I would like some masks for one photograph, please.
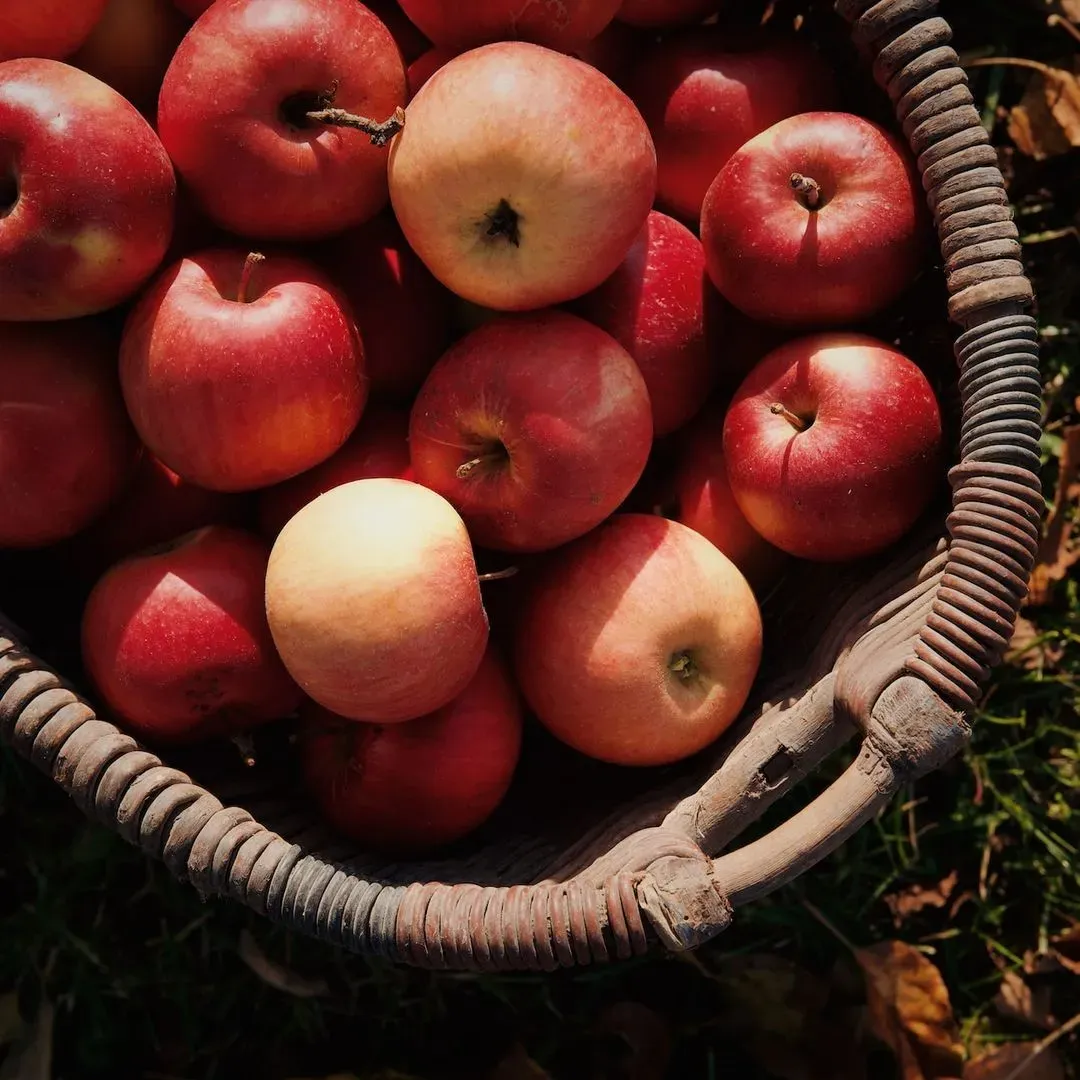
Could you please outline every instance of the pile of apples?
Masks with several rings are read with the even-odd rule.
[[[477,828],[506,796],[521,752],[523,724],[537,722],[576,751],[622,767],[669,764],[708,747],[739,715],[759,671],[763,631],[758,599],[786,569],[878,553],[911,529],[942,481],[942,417],[927,377],[891,344],[854,329],[899,300],[926,260],[926,219],[915,167],[897,135],[841,107],[829,69],[807,41],[729,30],[719,0],[399,0],[34,0],[4,0],[0,21],[0,548],[51,548],[94,568],[81,628],[84,668],[99,700],[120,725],[155,747],[237,736],[273,720],[295,722],[295,760],[332,826],[370,847],[401,852],[446,844]]]

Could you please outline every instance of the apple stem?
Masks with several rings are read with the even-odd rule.
[[[250,252],[246,258],[241,272],[236,299],[236,303],[247,303],[247,292],[250,284],[251,278],[256,266],[265,261],[265,256],[257,252]]]
[[[350,113],[343,109],[331,107],[310,111],[305,114],[308,121],[334,126],[353,128],[369,135],[373,146],[384,147],[405,125],[406,113],[402,107],[398,105],[389,119],[380,122]]]
[[[510,566],[501,570],[484,573],[478,575],[479,582],[487,582],[506,579],[515,576],[519,571],[518,566]]]
[[[803,419],[779,402],[773,402],[770,407],[770,412],[776,415],[782,416],[799,432],[806,430],[807,424]]]
[[[815,210],[819,208],[821,197],[821,188],[818,182],[812,178],[798,173],[792,173],[790,177],[790,185],[799,197],[800,202],[809,210]]]

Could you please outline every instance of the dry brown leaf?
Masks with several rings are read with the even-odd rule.
[[[329,993],[328,984],[322,978],[310,978],[299,974],[267,957],[248,930],[243,930],[239,937],[238,954],[251,970],[263,981],[276,989],[300,998],[308,998],[324,996]]]
[[[958,881],[958,873],[954,870],[936,885],[928,887],[915,884],[883,898],[892,913],[895,925],[899,928],[906,919],[928,907],[943,908],[953,894]]]
[[[1037,1043],[1012,1043],[995,1049],[967,1063],[963,1072],[963,1080],[1011,1080],[1015,1076],[1017,1080],[1065,1080],[1064,1068],[1060,1058],[1051,1046],[1036,1054]]]
[[[515,1044],[490,1073],[489,1080],[551,1080],[550,1075],[530,1057],[525,1048],[520,1044]]]
[[[1002,983],[994,1000],[994,1005],[1000,1015],[1048,1030],[1053,1029],[1057,1023],[1050,1012],[1050,987],[1044,984],[1033,988],[1027,984],[1023,978],[1015,972],[1008,971],[1004,973]]]
[[[946,987],[938,969],[916,949],[900,941],[888,941],[869,948],[856,950],[855,957],[865,972],[871,1028],[878,1037],[893,1049],[900,1063],[903,1080],[942,1080],[961,1076],[963,1052]]]
[[[1072,513],[1080,497],[1080,424],[1064,428],[1059,461],[1059,475],[1053,506],[1048,517],[1032,574],[1027,603],[1034,606],[1047,603],[1051,596],[1053,584],[1063,579],[1073,565],[1080,561],[1080,526]]]
[[[631,1001],[615,1003],[602,1011],[595,1025],[599,1038],[594,1047],[594,1061],[593,1080],[663,1080],[667,1073],[672,1047],[670,1028],[666,1019],[645,1005]]]

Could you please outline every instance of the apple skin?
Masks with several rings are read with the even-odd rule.
[[[647,217],[655,189],[655,153],[647,130],[632,102],[607,77],[577,59],[525,42],[502,42],[476,49],[450,60],[427,81],[409,105],[405,129],[394,138],[389,161],[390,200],[408,242],[438,279],[464,299],[499,310],[530,310],[566,301],[595,287],[617,268]]]
[[[0,61],[24,57],[32,57],[62,60],[77,50],[101,17],[108,0],[4,0],[0,26]]]
[[[653,210],[620,266],[605,282],[575,303],[572,310],[612,335],[630,353],[642,373],[652,405],[654,435],[663,436],[682,426],[700,409],[715,383],[715,364],[706,343],[705,299],[714,292],[706,273],[704,253],[700,242],[681,222]]]
[[[470,542],[464,523],[446,500],[418,484],[398,479],[364,479],[332,488],[301,509],[283,528],[272,549],[266,581],[266,609],[277,648],[288,670],[309,696],[329,710],[352,719],[386,723],[410,720],[438,709],[460,693],[474,676],[487,644],[489,630]]]
[[[721,0],[623,0],[616,15],[617,21],[637,27],[653,29],[679,26],[691,23],[698,23],[717,12],[721,6]]]
[[[812,48],[799,41],[736,40],[719,27],[697,27],[670,35],[643,54],[627,87],[650,128],[658,156],[657,205],[696,228],[707,189],[728,158],[747,140],[784,118],[807,110],[831,108],[838,97],[831,70]]]
[[[510,785],[520,753],[523,721],[517,692],[501,660],[490,646],[471,682],[452,701],[427,715],[404,724],[376,725],[343,719],[314,704],[302,711],[300,746],[306,784],[325,819],[341,834],[371,848],[394,853],[428,851],[459,840],[483,823],[500,804]]]
[[[214,249],[185,258],[165,271],[142,296],[127,318],[120,348],[120,376],[126,405],[141,439],[157,457],[191,483],[217,491],[246,491],[280,482],[320,463],[340,448],[356,426],[367,399],[362,343],[345,299],[310,261],[274,253],[252,269],[241,303],[236,299],[248,257],[239,249]]]
[[[361,131],[307,122],[302,128],[289,123],[280,110],[294,95],[308,95],[307,109],[319,108],[316,99],[334,89],[333,106],[382,122],[405,103],[405,69],[391,32],[357,0],[218,0],[197,21],[180,44],[165,76],[158,103],[158,130],[171,159],[207,214],[225,229],[248,238],[312,240],[364,222],[380,211],[387,202],[386,152]]]
[[[153,130],[131,104],[99,80],[67,64],[47,59],[18,59],[0,64],[0,321],[59,320],[100,312],[130,297],[157,268],[171,239],[176,182],[170,161]]]
[[[446,497],[460,511],[476,544],[498,550],[539,552],[560,545],[593,528],[616,509],[641,476],[651,447],[652,425],[647,387],[631,357],[610,335],[568,312],[552,310],[490,321],[455,344],[436,365],[417,397],[410,416],[410,452],[415,479]]]
[[[929,382],[917,366],[890,345],[861,333],[821,333],[796,339],[771,352],[746,378],[728,409],[724,424],[723,446],[732,493],[750,524],[771,543],[795,556],[821,561],[843,561],[871,554],[895,542],[914,524],[938,489],[944,476],[941,412]],[[777,402],[808,425],[801,432],[770,408]]]
[[[519,0],[459,0],[455,4],[442,0],[400,0],[400,6],[407,16],[435,45],[460,52],[484,44],[513,38],[557,49],[567,48],[595,38],[613,19],[622,0],[561,0],[557,3],[523,3]]]
[[[411,63],[407,69],[407,82],[410,101],[431,76],[453,58],[459,54],[454,50],[432,47]]]
[[[649,514],[620,514],[564,550],[533,583],[516,635],[515,670],[524,696],[540,721],[552,734],[584,754],[615,764],[642,766],[668,764],[708,746],[737,718],[756,676],[763,642],[759,608],[748,583],[727,557],[701,535],[679,523]],[[670,666],[684,656],[690,658],[692,673],[685,678]]]
[[[263,541],[240,530],[213,526],[180,537],[172,544],[127,558],[105,573],[89,595],[81,627],[84,666],[98,693],[126,730],[153,744],[180,745],[213,736],[235,734],[294,712],[303,699],[275,653],[263,609],[263,580],[269,554]]]
[[[349,440],[332,456],[314,468],[259,493],[258,504],[259,529],[262,535],[273,542],[287,522],[306,505],[325,492],[342,484],[369,478],[387,478],[412,479],[408,440],[408,413],[374,405],[368,408]]]
[[[919,272],[925,250],[922,186],[905,148],[897,138],[866,119],[845,113],[808,113],[786,119],[752,139],[736,152],[710,186],[702,209],[701,232],[710,277],[720,292],[750,318],[802,326],[843,324],[869,318],[896,300]],[[794,173],[809,177],[820,185],[820,205],[811,210],[791,185]]]
[[[0,323],[0,507],[0,548],[38,548],[73,536],[98,516],[119,495],[137,463],[138,443],[125,412],[116,377],[116,342],[99,321],[89,319],[49,324]]]
[[[169,0],[108,0],[103,14],[82,46],[70,59],[70,63],[110,85],[153,122],[160,87],[171,58],[190,24]]]
[[[322,264],[349,301],[364,343],[366,370],[373,396],[402,403],[410,402],[429,371],[451,342],[452,295],[433,277],[409,245],[392,215],[387,213],[326,242]]]
[[[674,505],[671,517],[707,538],[737,566],[757,592],[771,585],[782,569],[786,556],[757,533],[743,515],[732,493],[723,452],[723,432],[724,410],[712,405],[686,429],[678,445],[670,484]]]

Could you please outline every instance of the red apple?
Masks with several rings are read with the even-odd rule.
[[[348,298],[363,339],[367,373],[373,395],[402,402],[412,398],[428,372],[451,341],[451,295],[431,274],[409,246],[392,215],[385,214],[332,240],[326,245],[325,264],[330,275]]]
[[[104,10],[107,0],[3,0],[3,10],[0,14],[0,61],[23,57],[62,59],[73,53],[88,36]]]
[[[153,130],[131,104],[101,81],[69,65],[47,59],[21,59],[0,64],[0,320],[57,320],[98,312],[129,298],[158,266],[170,241],[176,186],[172,166]]]
[[[653,28],[678,26],[693,23],[698,23],[717,12],[721,6],[722,0],[622,0],[616,16],[618,21],[638,27]]]
[[[920,270],[924,248],[921,184],[901,140],[866,119],[845,113],[808,113],[784,120],[745,144],[730,160],[711,185],[702,210],[701,231],[710,276],[724,297],[750,317],[790,324],[835,324],[866,319],[896,300]]]
[[[837,96],[830,68],[810,47],[798,41],[737,41],[724,30],[711,26],[675,33],[644,53],[627,88],[653,133],[658,160],[657,200],[660,207],[696,227],[707,188],[728,159],[744,142],[784,118],[800,112],[831,107]]]
[[[272,239],[309,239],[329,235],[370,219],[387,203],[386,153],[368,133],[310,119],[307,113],[332,107],[382,122],[405,103],[405,70],[391,32],[357,0],[218,0],[187,33],[166,73],[159,99],[157,129],[180,174],[208,214],[224,228],[241,235]]]
[[[711,743],[734,721],[745,702],[758,669],[762,643],[762,621],[751,589],[733,563],[706,539],[682,524],[648,514],[620,514],[561,553],[534,584],[517,628],[515,669],[522,691],[541,723],[559,739],[589,756],[620,765],[661,765],[684,758]]]
[[[890,345],[859,333],[826,333],[799,338],[771,352],[747,377],[730,405],[724,424],[723,446],[732,491],[747,520],[765,538],[792,555],[824,561],[840,561],[871,554],[898,540],[924,511],[943,478],[941,414],[931,386],[918,367]]]
[[[234,734],[293,712],[303,699],[275,653],[263,608],[263,581],[269,553],[262,541],[239,530],[210,526],[118,563],[99,580],[88,600],[82,620],[82,647],[85,669],[104,702],[128,730],[152,743],[182,744],[217,735]]]
[[[389,166],[391,200],[406,238],[437,278],[465,299],[500,310],[528,310],[568,300],[593,288],[617,268],[646,219],[655,188],[655,155],[647,130],[631,101],[602,74],[578,60],[535,45],[513,42],[484,46],[452,59],[432,76],[409,105],[407,124],[392,145]]]
[[[517,693],[501,662],[490,647],[472,680],[458,696],[434,712],[404,724],[378,725],[345,720],[313,704],[302,713],[301,743],[304,772],[308,788],[327,821],[341,834],[372,848],[396,852],[428,850],[453,842],[477,828],[497,808],[509,787],[520,752],[523,723]]]
[[[709,540],[735,564],[753,586],[759,588],[769,585],[779,572],[784,556],[753,529],[742,513],[732,493],[723,452],[723,410],[713,407],[702,414],[686,431],[677,451],[671,484],[674,500],[673,517]]]
[[[93,75],[114,88],[151,119],[155,116],[158,94],[166,69],[189,24],[169,0],[108,0],[104,13],[87,39],[69,62]]]
[[[243,525],[248,509],[246,500],[236,496],[210,491],[187,482],[148,452],[142,452],[133,476],[123,493],[91,527],[79,534],[73,544],[73,557],[83,564],[93,567],[98,574],[121,559],[153,546],[163,544],[185,534],[210,525]]]
[[[372,478],[389,478],[412,479],[408,441],[408,413],[376,406],[367,409],[354,433],[339,451],[316,467],[280,484],[263,490],[259,497],[258,515],[262,534],[273,542],[287,522],[307,504],[330,489],[357,480]]]
[[[350,718],[384,723],[408,720],[442,707],[464,689],[476,672],[488,641],[488,624],[481,597],[477,571],[465,525],[448,502],[420,485],[400,479],[364,479],[332,488],[305,506],[285,525],[273,547],[266,579],[266,608],[275,643],[288,670],[311,698],[331,711]]]
[[[611,336],[569,313],[553,310],[492,321],[457,342],[436,365],[418,395],[410,417],[410,450],[415,479],[445,496],[461,513],[475,542],[499,550],[534,551],[550,549],[588,531],[613,512],[640,478],[651,447],[652,425],[647,387],[631,357]]]
[[[459,53],[455,50],[432,47],[426,51],[409,65],[407,69],[407,80],[408,90],[410,101],[433,74]]]
[[[0,547],[40,547],[74,535],[98,515],[119,495],[135,464],[138,445],[124,410],[116,375],[116,342],[99,323],[87,319],[65,323],[34,325],[0,323],[0,507]]]
[[[143,441],[163,462],[191,483],[217,491],[244,491],[280,482],[325,460],[343,444],[357,424],[367,397],[362,345],[348,305],[332,284],[308,261],[282,254],[263,257],[227,249],[215,249],[187,257],[166,270],[140,299],[127,319],[120,350],[121,381],[128,410]]]
[[[455,4],[442,0],[400,0],[400,5],[408,17],[435,45],[460,51],[487,43],[509,39],[517,39],[555,48],[565,48],[585,42],[596,36],[610,23],[622,0],[541,0],[458,0]]]
[[[712,294],[701,243],[685,226],[654,210],[615,274],[575,304],[574,310],[612,335],[634,358],[646,383],[652,407],[654,434],[660,436],[679,428],[699,410],[714,385],[716,365],[707,348],[704,311],[707,292]]]

